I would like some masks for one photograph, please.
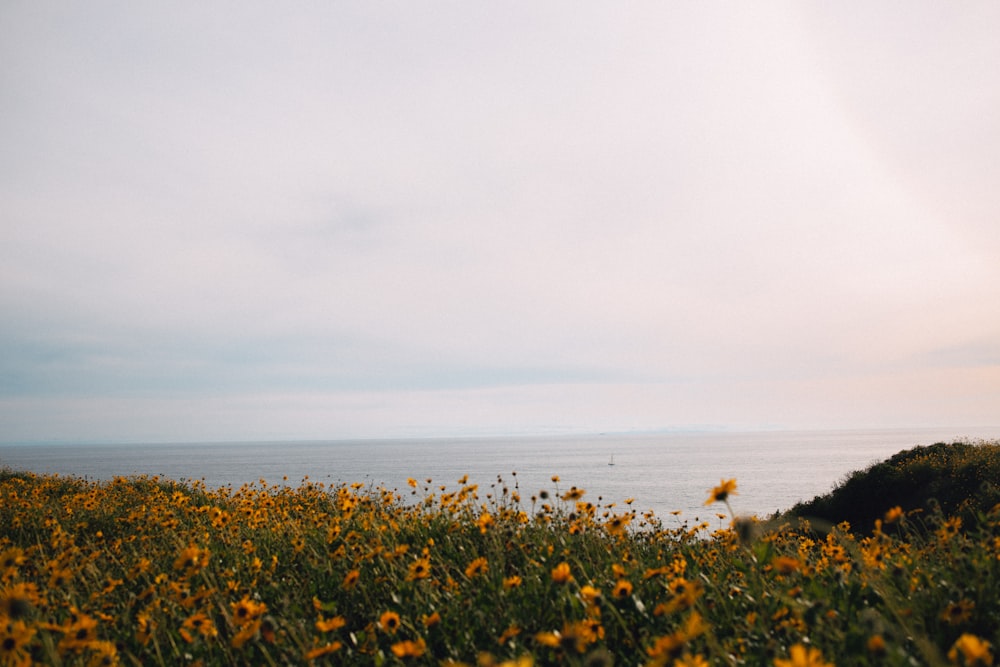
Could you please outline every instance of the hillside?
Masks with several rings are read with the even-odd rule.
[[[790,515],[836,524],[847,521],[855,532],[869,532],[888,509],[899,506],[906,512],[917,510],[931,516],[939,511],[945,516],[958,515],[970,520],[975,513],[986,512],[1000,502],[1000,441],[974,443],[960,442],[918,446],[898,453],[886,460],[850,474],[829,493],[796,505],[789,511]]]

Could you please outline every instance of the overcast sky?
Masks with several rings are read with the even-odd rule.
[[[0,440],[185,440],[374,437],[711,427],[750,428],[989,426],[1000,418],[1000,2],[675,3],[509,2],[50,2],[5,0],[0,15]]]

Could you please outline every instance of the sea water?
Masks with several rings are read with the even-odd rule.
[[[956,429],[723,432],[483,438],[147,444],[44,444],[0,445],[0,467],[105,481],[118,476],[155,475],[176,480],[201,480],[210,488],[247,484],[297,485],[305,479],[326,485],[353,482],[396,489],[407,497],[439,492],[441,485],[455,491],[462,476],[479,485],[480,499],[518,491],[527,510],[532,496],[546,490],[551,496],[575,486],[586,491],[583,499],[602,506],[613,502],[622,512],[631,498],[631,510],[652,511],[669,525],[673,521],[716,520],[724,505],[704,506],[710,489],[724,479],[737,479],[738,494],[730,499],[735,513],[767,516],[829,491],[845,476],[915,445],[1000,438],[1000,428]],[[420,483],[415,491],[407,484],[410,477]]]

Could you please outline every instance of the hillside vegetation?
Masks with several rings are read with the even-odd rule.
[[[957,442],[951,444],[939,443],[928,446],[920,446],[900,452],[863,470],[851,473],[829,493],[798,504],[790,510],[790,515],[835,524],[845,521],[856,531],[870,532],[888,509],[898,506],[908,512],[914,511],[960,517],[968,520],[977,513],[987,512],[1000,502],[1000,442],[982,442],[974,444]]]

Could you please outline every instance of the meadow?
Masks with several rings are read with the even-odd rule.
[[[1000,505],[986,506],[1000,470],[1000,443],[914,449],[915,454],[845,480],[856,501],[877,517],[867,526],[787,515],[764,518],[739,516],[738,480],[706,480],[706,503],[718,512],[717,522],[692,524],[679,514],[661,517],[588,501],[586,491],[553,477],[551,490],[521,489],[515,471],[482,488],[466,480],[411,480],[403,490],[312,482],[216,489],[149,476],[101,482],[0,470],[0,665],[283,665],[287,664],[438,665],[772,665],[780,667],[839,665],[993,665],[1000,637]],[[885,487],[885,475],[929,488],[928,479],[955,478],[958,469],[986,471],[954,506],[898,492],[900,498],[859,496],[863,478]]]

